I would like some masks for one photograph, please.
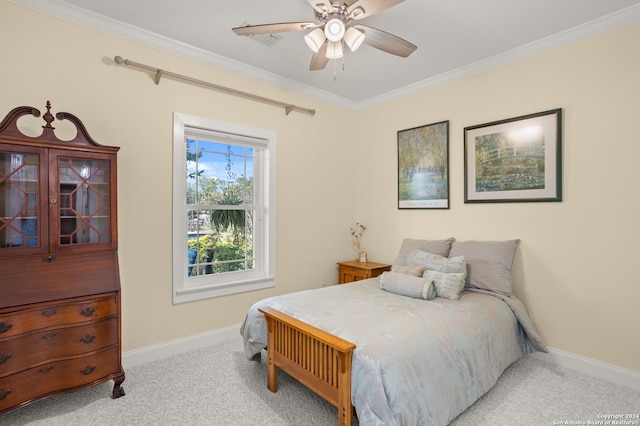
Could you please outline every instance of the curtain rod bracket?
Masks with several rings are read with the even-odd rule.
[[[232,95],[249,99],[254,101],[268,104],[279,107],[284,107],[287,117],[291,111],[301,112],[312,116],[316,113],[315,109],[304,108],[299,106],[264,97],[222,86],[168,71],[164,71],[159,68],[155,68],[125,59],[120,56],[115,56],[114,59],[115,64],[137,67],[148,71],[155,72],[154,80],[156,85],[158,85],[162,76],[170,77],[197,85],[206,87],[218,91]]]

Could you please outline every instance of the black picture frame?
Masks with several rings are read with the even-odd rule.
[[[398,155],[398,209],[449,209],[449,120],[403,130],[397,131]]]
[[[534,202],[562,202],[562,108],[555,109],[464,128],[464,161],[465,203]]]

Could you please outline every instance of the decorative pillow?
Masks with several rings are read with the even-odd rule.
[[[396,265],[392,265],[391,270],[391,271],[410,275],[418,277],[422,277],[425,267],[423,266],[418,266]]]
[[[461,272],[459,273],[444,273],[439,271],[427,270],[424,273],[423,278],[433,282],[435,287],[437,297],[441,297],[453,300],[458,300],[460,294],[464,288],[465,284],[465,278],[466,274]]]
[[[430,300],[435,298],[433,282],[434,281],[411,275],[390,271],[388,271],[379,276],[380,288],[386,291],[405,296]]]
[[[476,288],[500,293],[508,296],[512,296],[512,269],[515,253],[520,242],[519,238],[514,240],[500,241],[478,241],[454,242],[450,251],[451,256],[465,256],[467,265],[467,269],[466,286],[470,288]]]
[[[397,257],[394,262],[394,264],[407,265],[406,260],[406,256],[408,252],[415,249],[440,255],[446,257],[448,256],[452,243],[456,239],[452,238],[441,240],[433,240],[411,239],[405,239],[402,243]]]
[[[459,256],[448,258],[435,254],[419,250],[412,250],[407,255],[407,260],[409,265],[423,266],[428,270],[433,270],[448,273],[457,273],[464,272],[466,275],[466,262],[464,256]]]

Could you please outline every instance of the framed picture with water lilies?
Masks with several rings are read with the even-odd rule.
[[[399,131],[397,135],[398,147],[398,209],[449,209],[449,120],[435,123]]]
[[[562,109],[556,109],[464,128],[464,157],[465,203],[516,202],[549,202],[562,201]]]

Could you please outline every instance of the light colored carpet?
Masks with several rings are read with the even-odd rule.
[[[282,372],[278,372],[278,393],[271,393],[266,386],[266,367],[264,363],[251,362],[244,358],[240,337],[215,345],[128,369],[123,386],[127,395],[116,400],[110,399],[112,382],[79,392],[52,397],[0,416],[0,426],[31,425],[35,426],[116,425],[209,425],[234,426],[337,425],[337,409]],[[548,425],[602,420],[597,415],[640,413],[640,392],[548,364],[526,355],[505,371],[493,389],[452,422],[453,426],[482,425]]]

